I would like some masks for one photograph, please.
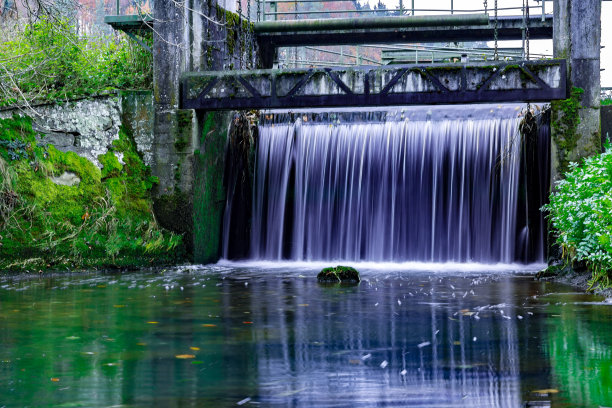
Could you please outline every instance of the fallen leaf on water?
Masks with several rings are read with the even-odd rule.
[[[97,285],[98,288],[104,288],[107,286],[105,285]]]
[[[198,347],[190,347],[191,350],[195,351],[199,351],[201,349]]]
[[[157,324],[160,322],[154,321],[149,321],[146,323],[151,324]]]
[[[559,392],[557,389],[542,389],[540,390],[536,390],[532,391],[532,393],[537,394],[543,394],[541,395],[548,394],[555,394]]]
[[[123,308],[127,306],[125,305],[115,305],[112,307],[117,308]]]
[[[350,358],[349,363],[352,364],[356,365],[361,364],[361,360],[357,359],[351,359]]]
[[[201,326],[206,327],[216,327],[216,324],[204,324]]]
[[[195,355],[189,354],[182,354],[174,356],[178,359],[190,359],[195,358]]]
[[[204,362],[195,360],[190,363],[196,365],[200,364],[204,364],[202,363]]]
[[[243,324],[251,324],[254,322],[250,321],[243,321]]]
[[[51,378],[49,379],[53,382],[58,382],[61,380],[58,378]]]
[[[299,304],[298,306],[302,307],[306,307],[310,305],[308,304]]]
[[[135,344],[138,344],[136,345],[142,346],[146,346],[147,344],[143,342],[139,342]]]
[[[74,336],[70,336],[65,338],[67,339],[65,340],[76,340],[80,339],[80,337]]]
[[[453,344],[456,345],[461,345],[461,342],[459,341],[454,341]]]

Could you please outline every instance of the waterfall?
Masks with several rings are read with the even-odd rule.
[[[328,112],[311,110],[291,113],[270,112],[262,116],[256,153],[250,253],[252,259],[310,261],[329,260],[392,262],[457,262],[510,263],[517,260],[521,251],[517,243],[526,242],[524,227],[516,227],[520,184],[521,145],[518,129],[522,105],[473,105],[402,108],[393,110]]]

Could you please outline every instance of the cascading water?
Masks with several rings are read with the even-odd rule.
[[[254,188],[250,253],[252,259],[309,261],[332,260],[390,262],[457,262],[510,263],[518,260],[517,243],[525,241],[517,225],[521,147],[518,129],[522,105],[479,105],[473,106],[414,107],[387,111],[272,113],[263,116],[259,129]]]

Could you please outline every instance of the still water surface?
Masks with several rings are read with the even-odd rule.
[[[116,275],[81,275],[25,280],[0,278],[0,407],[434,407],[517,407],[528,406],[583,407],[612,406],[612,305],[603,298],[576,293],[571,287],[536,281],[524,272],[486,269],[439,272],[435,266],[418,270],[362,270],[363,281],[357,286],[318,286],[315,266],[286,267],[219,265],[211,267],[183,268]]]

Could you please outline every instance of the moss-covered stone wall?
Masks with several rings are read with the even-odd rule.
[[[182,237],[159,228],[153,216],[150,191],[157,179],[151,176],[149,169],[144,163],[130,132],[123,127],[105,154],[96,157],[101,168],[88,159],[70,151],[60,151],[33,130],[31,118],[15,116],[0,121],[0,271],[12,270],[37,272],[49,269],[67,269],[145,266],[179,262],[184,254]]]

